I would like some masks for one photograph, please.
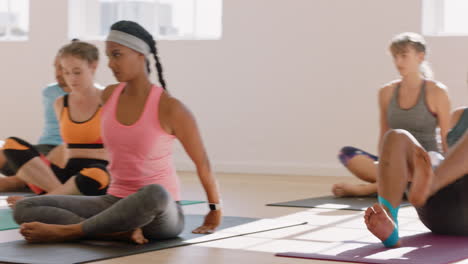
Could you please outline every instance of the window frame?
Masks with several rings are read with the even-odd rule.
[[[86,0],[85,1],[79,0],[68,0],[68,33],[67,35],[69,39],[77,38],[88,41],[102,41],[106,39],[106,34],[102,35],[100,34],[99,30],[102,25],[100,18],[101,13],[94,8],[102,2],[130,2],[133,0],[88,0],[94,2],[91,4]],[[183,36],[179,35],[163,35],[159,32],[154,32],[150,30],[150,33],[159,40],[220,40],[223,36],[223,0],[217,0],[220,4],[220,14],[219,27],[214,34],[197,35],[198,31],[196,17],[198,14],[197,2],[206,0],[192,0],[194,6],[192,12],[192,32]],[[85,23],[79,23],[84,20],[88,21],[91,16],[92,18],[92,22],[86,24],[93,24],[94,29],[90,30],[82,27],[86,27]],[[149,2],[165,4],[166,1],[152,0],[140,0],[143,2]],[[90,10],[96,11],[94,15],[87,15]],[[78,16],[80,21],[76,20]],[[89,33],[94,31],[96,33]],[[73,10],[73,16],[72,13],[72,8]],[[92,5],[95,7],[90,7]]]
[[[8,18],[8,22],[6,25],[6,33],[4,36],[0,36],[0,42],[24,42],[29,40],[30,30],[30,0],[23,0],[27,5],[27,10],[25,10],[26,14],[22,14],[28,17],[27,22],[26,30],[24,36],[18,36],[11,34],[12,25],[11,21],[12,22],[10,18]],[[16,0],[5,0],[8,6],[11,7],[9,6]],[[7,12],[8,17],[9,16],[13,13],[10,7]]]

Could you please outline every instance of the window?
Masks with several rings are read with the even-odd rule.
[[[423,7],[422,18],[423,18],[422,25],[423,34],[434,36],[447,36],[468,35],[468,16],[466,15],[468,12],[468,1],[464,0],[422,0]]]
[[[0,0],[0,40],[4,41],[15,40],[27,40],[28,36],[29,24],[29,0]]]
[[[69,38],[92,39],[104,39],[108,32],[111,25],[115,22],[122,19],[135,21],[139,23],[143,26],[158,39],[220,39],[222,30],[222,0],[69,0]]]

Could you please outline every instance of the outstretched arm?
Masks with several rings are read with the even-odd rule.
[[[221,201],[218,184],[211,170],[209,159],[202,141],[202,139],[195,119],[191,112],[178,100],[171,98],[170,107],[170,120],[173,133],[180,141],[188,155],[195,164],[198,176],[206,193],[209,203],[220,204]],[[220,225],[222,217],[221,209],[216,210],[211,210],[205,218],[203,225],[192,231],[195,233],[211,233]]]

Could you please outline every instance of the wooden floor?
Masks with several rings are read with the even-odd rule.
[[[176,264],[181,263],[200,264],[239,263],[246,264],[253,263],[257,264],[264,263],[273,264],[286,263],[297,264],[306,263],[310,264],[319,263],[344,263],[340,262],[321,261],[276,257],[273,253],[324,245],[313,241],[318,240],[327,242],[330,246],[338,237],[343,240],[343,228],[351,232],[348,236],[357,235],[373,240],[369,232],[364,228],[362,218],[363,212],[353,211],[322,209],[308,209],[264,206],[264,204],[318,196],[329,195],[332,184],[339,181],[358,182],[351,177],[278,176],[274,175],[217,174],[222,192],[224,211],[225,216],[239,216],[261,218],[274,218],[295,219],[309,221],[308,225],[301,226],[240,237],[158,251],[101,261],[92,263],[109,264],[162,263]],[[196,175],[192,173],[180,173],[182,185],[182,199],[187,200],[206,200],[205,195]],[[412,230],[426,230],[418,220],[413,208],[401,208],[400,215],[406,219],[405,226],[412,226]],[[185,206],[184,211],[189,214],[203,214],[207,212],[206,204]],[[5,236],[14,237],[14,230],[0,232],[0,238]]]
[[[228,174],[217,174],[221,188],[225,215],[264,218],[288,217],[311,211],[307,209],[265,206],[264,204],[325,195],[329,195],[332,184],[339,181],[357,182],[350,177],[329,177],[295,176]],[[252,263],[278,264],[283,263],[299,264],[306,263],[310,264],[319,263],[326,263],[331,264],[340,262],[321,261],[275,257],[273,253],[281,251],[282,247],[280,242],[284,240],[277,236],[273,236],[266,244],[277,244],[270,249],[266,246],[260,247],[249,246],[252,239],[254,245],[259,245],[253,237],[248,241],[237,238],[233,238],[210,243],[181,247],[97,262],[101,264],[169,263],[173,264],[186,263],[196,264],[243,263],[247,264]],[[193,200],[205,199],[204,193],[195,174],[191,173],[180,173],[183,189],[183,199]],[[332,210],[329,214],[354,217],[360,222],[362,218],[362,212]],[[183,207],[186,213],[206,213],[206,204]],[[312,209],[312,211],[320,211],[320,209]]]
[[[256,175],[236,174],[217,174],[221,190],[224,210],[224,215],[263,218],[273,218],[293,214],[305,210],[300,208],[273,207],[264,205],[270,203],[305,198],[330,194],[331,185],[337,181],[343,181],[354,182],[350,177],[323,177],[301,176]],[[255,251],[193,245],[194,246],[181,247],[125,257],[97,262],[93,263],[106,264],[163,263],[178,264],[186,263],[195,264],[211,264],[228,263],[237,264],[241,263],[248,264],[253,263],[257,264],[264,263],[272,264],[281,263],[306,263],[310,264],[317,263],[333,263],[335,262],[297,259],[275,257],[273,252],[263,252]],[[183,200],[206,200],[205,195],[197,177],[195,173],[180,172],[182,186]],[[184,206],[185,213],[194,213],[198,214],[207,212],[206,205]]]

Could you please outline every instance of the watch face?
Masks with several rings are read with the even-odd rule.
[[[217,204],[211,204],[210,202],[209,206],[210,210],[218,210],[220,206]]]

